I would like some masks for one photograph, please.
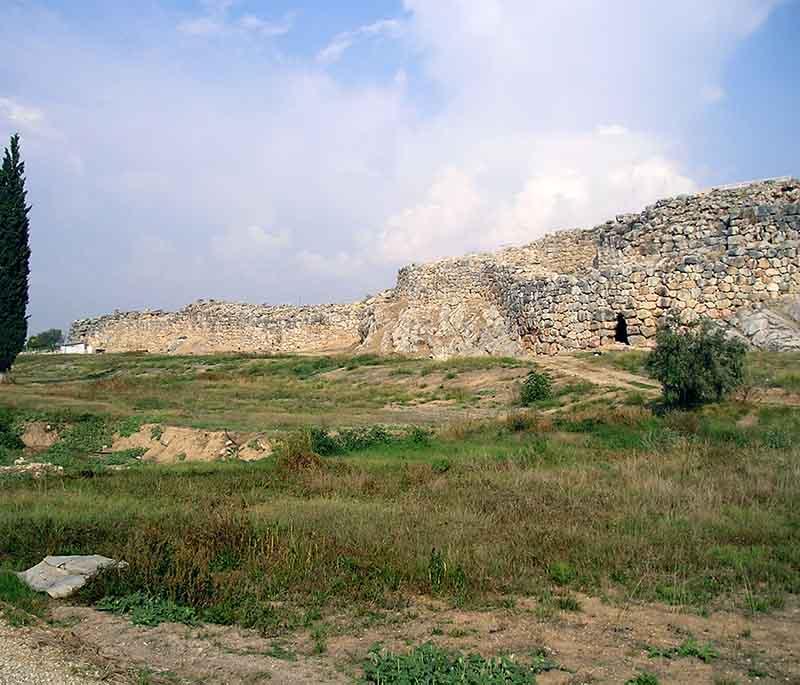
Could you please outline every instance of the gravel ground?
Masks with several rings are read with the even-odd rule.
[[[55,647],[40,643],[29,630],[12,628],[0,620],[0,685],[93,685],[101,683],[97,676],[97,670],[91,665],[70,659],[60,650]]]

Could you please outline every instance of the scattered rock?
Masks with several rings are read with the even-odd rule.
[[[90,555],[86,556],[77,555],[73,556],[47,556],[42,562],[27,570],[17,574],[19,578],[35,591],[45,592],[50,596],[57,599],[68,597],[83,586],[101,570],[109,568],[123,569],[127,567],[127,563],[99,555]]]
[[[28,474],[35,478],[40,478],[45,475],[63,475],[64,470],[63,467],[49,463],[29,462],[24,458],[15,459],[13,466],[0,467],[0,475],[11,475]]]

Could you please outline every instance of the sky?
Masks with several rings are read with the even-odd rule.
[[[392,286],[397,269],[405,264],[529,242],[552,230],[592,225],[665,197],[734,182],[800,173],[800,0],[343,0],[0,0],[0,137],[21,133],[31,210],[31,332],[119,309],[175,309],[201,298],[280,304],[349,301]]]

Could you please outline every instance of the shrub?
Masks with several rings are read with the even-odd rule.
[[[522,405],[527,406],[539,401],[552,398],[552,382],[550,378],[547,374],[535,370],[531,370],[527,375],[522,384],[520,392],[520,401]]]
[[[743,382],[746,347],[741,341],[728,339],[720,329],[712,327],[709,321],[681,332],[674,324],[669,324],[657,334],[656,347],[646,362],[648,373],[662,383],[664,402],[670,406],[689,408],[710,402],[721,400]]]
[[[10,450],[22,449],[24,446],[20,438],[20,434],[19,427],[16,422],[13,413],[9,410],[4,408],[0,408],[0,447]]]
[[[336,432],[331,432],[322,427],[312,427],[307,431],[313,451],[322,456],[338,455],[356,451],[368,449],[375,446],[406,442],[416,445],[425,445],[430,442],[431,434],[430,430],[415,426],[408,428],[403,433],[392,433],[385,427],[380,425],[342,429]]]
[[[290,434],[279,444],[277,451],[277,463],[283,469],[289,471],[299,471],[319,468],[322,464],[322,460],[314,448],[314,441],[310,431],[302,431]]]

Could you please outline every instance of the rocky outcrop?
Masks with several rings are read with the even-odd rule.
[[[773,351],[800,351],[800,297],[773,303],[769,306],[763,303],[750,307],[742,307],[730,320],[721,322],[732,334],[742,339],[753,347]]]
[[[736,330],[755,346],[793,350],[792,297],[800,294],[800,180],[776,179],[662,200],[636,214],[621,215],[594,228],[558,232],[521,247],[406,267],[399,272],[396,287],[377,296],[354,304],[305,307],[278,307],[200,301],[177,312],[131,312],[75,322],[69,338],[109,351],[142,350],[153,352],[210,352],[215,351],[300,352],[362,351],[423,354],[435,356],[503,354],[553,354],[563,350],[594,348],[614,340],[620,315],[624,317],[631,343],[646,345],[669,314],[687,324],[706,316]]]

